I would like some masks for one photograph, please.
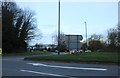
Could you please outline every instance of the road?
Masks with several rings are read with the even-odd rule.
[[[57,62],[53,62],[55,61],[50,62],[46,61],[48,62],[42,61],[25,61],[23,60],[24,56],[10,56],[8,57],[3,57],[2,60],[2,75],[5,76],[34,76],[33,78],[40,76],[39,77],[39,78],[48,77],[48,76],[53,78],[53,77],[57,78],[55,77],[65,77],[74,78],[78,78],[82,76],[83,76],[82,78],[86,76],[87,77],[92,76],[92,78],[97,76],[98,77],[102,76],[100,77],[104,78],[103,77],[107,78],[105,77],[112,78],[116,78],[113,76],[118,76],[118,68],[120,68],[116,65],[106,65],[90,64],[75,63],[71,63]],[[5,78],[4,76],[3,78]]]

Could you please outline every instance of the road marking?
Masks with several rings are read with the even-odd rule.
[[[16,58],[17,60],[21,60],[25,58]]]
[[[64,77],[75,78],[77,77],[71,77],[63,75],[54,74],[41,72],[34,71],[28,70],[21,70],[19,71],[26,72],[32,73],[45,75],[53,76]]]
[[[58,68],[71,69],[78,69],[87,70],[91,70],[102,71],[106,71],[108,69],[98,68],[88,68],[76,67],[72,67],[62,66],[50,65],[39,63],[28,63],[26,64],[30,64],[34,66],[40,66],[49,67]]]

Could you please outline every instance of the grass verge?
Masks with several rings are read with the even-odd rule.
[[[0,55],[2,55],[2,48],[0,48]]]
[[[14,53],[4,54],[3,52],[3,57],[4,55],[7,56],[12,56],[10,55],[17,56],[23,56],[21,55],[25,56],[23,55],[29,55],[27,56],[32,55],[39,55],[46,54],[50,54],[50,52],[20,52],[18,53]]]
[[[110,53],[108,52],[90,52],[92,53],[87,53],[73,54],[62,55],[48,56],[43,56],[31,57],[27,57],[23,59],[26,60],[32,60],[41,61],[39,60],[46,61],[55,61],[70,62],[81,62],[96,63],[111,63],[118,64],[118,63],[119,60],[118,59],[118,56],[120,53],[119,54],[115,52]]]

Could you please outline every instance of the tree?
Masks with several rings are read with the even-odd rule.
[[[84,51],[86,50],[87,45],[85,41],[83,41],[81,49]]]
[[[120,24],[118,24],[117,31],[118,29],[117,36],[117,48],[119,49],[116,49],[120,51]]]
[[[28,41],[32,39],[33,36],[34,38],[34,29],[36,28],[34,18],[33,16],[35,15],[30,11],[28,10],[23,10],[17,6],[15,2],[2,2],[2,26],[3,26],[2,28],[3,32],[2,30],[3,37],[2,35],[3,39],[3,51],[6,52],[10,52],[21,51],[26,50],[28,43]]]
[[[115,29],[109,29],[108,32],[108,46],[111,51],[112,51],[116,50],[117,44],[117,30]]]
[[[65,41],[65,35],[66,34],[62,33],[60,35],[60,41],[59,50],[61,51],[65,51],[67,48]],[[53,37],[55,37],[55,42],[58,42],[58,36],[57,35]],[[58,45],[57,48],[58,50]]]
[[[23,12],[23,16],[24,16],[22,20],[23,20],[20,26],[22,27],[19,27],[19,34],[17,35],[21,44],[21,46],[25,47],[27,42],[28,41],[32,39],[35,35],[34,34],[34,29],[37,27],[35,27],[33,15],[35,15],[30,11],[25,11]],[[22,19],[22,16],[21,17]]]
[[[3,28],[2,26],[3,33],[2,31],[3,36],[2,34],[3,40],[3,47],[2,47],[4,51],[7,51],[5,52],[10,51],[13,49],[14,46],[12,45],[16,43],[13,43],[13,42],[15,38],[14,37],[16,36],[11,36],[15,33],[14,32],[13,28],[14,29],[13,23],[14,25],[14,21],[13,21],[16,16],[17,13],[18,15],[17,11],[18,13],[17,8],[17,7],[15,3],[11,2],[12,3],[4,2],[2,4],[2,24]]]
[[[103,37],[103,36],[99,34],[100,35],[94,34],[90,36],[92,37],[89,38],[89,41],[94,40],[96,40],[100,41]]]
[[[104,45],[103,44],[101,40],[103,38],[102,35],[98,35],[95,34],[91,35],[91,36],[88,41],[89,41],[88,44],[89,42],[88,46],[88,50],[89,49],[93,51],[99,50],[103,48]]]
[[[93,51],[96,51],[102,49],[102,45],[101,41],[97,40],[93,40],[89,42],[89,49]]]

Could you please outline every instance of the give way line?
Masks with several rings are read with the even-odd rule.
[[[72,77],[63,75],[55,74],[47,73],[34,71],[28,70],[21,70],[19,71],[26,72],[38,74],[50,76],[55,76],[62,77],[66,77],[69,78],[67,77],[71,78],[75,78],[77,77]]]
[[[84,70],[90,70],[103,71],[107,71],[107,69],[99,68],[88,68],[78,67],[74,67],[62,66],[50,65],[45,64],[41,63],[28,63],[26,64],[30,64],[34,66],[42,66],[47,67],[58,68],[71,69],[77,69],[81,70],[79,69]]]

